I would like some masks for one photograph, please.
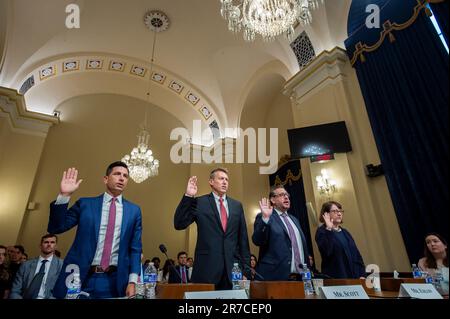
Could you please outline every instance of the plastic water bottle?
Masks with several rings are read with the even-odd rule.
[[[430,274],[429,272],[422,272],[422,278],[424,278],[426,283],[433,284],[434,282],[433,283],[433,278]]]
[[[158,274],[153,262],[150,262],[144,272],[144,279],[145,295],[145,299],[155,299],[156,295],[156,286]]]
[[[81,285],[80,274],[78,273],[74,273],[74,275],[73,279],[69,284],[66,296],[65,300],[66,299],[77,299],[80,294],[81,290]]]
[[[443,275],[441,270],[437,269],[435,272],[434,279],[433,277],[433,282],[432,282],[438,292],[442,294],[443,288],[442,290],[442,285],[444,280]]]
[[[242,272],[240,268],[238,263],[234,263],[232,270],[232,288],[233,290],[237,290],[241,289],[239,282],[241,279],[242,281]]]
[[[417,278],[422,278],[422,273],[420,269],[416,264],[412,264],[412,272],[413,278],[419,279]]]
[[[312,283],[311,273],[307,266],[308,265],[304,263],[302,266],[302,270],[301,271],[302,279],[304,286],[305,295],[313,295],[314,293],[314,289]]]

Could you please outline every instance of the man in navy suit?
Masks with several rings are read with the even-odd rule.
[[[190,278],[190,271],[188,266],[187,265],[187,253],[183,251],[182,251],[178,253],[177,257],[178,261],[178,265],[173,268],[169,270],[169,276],[168,283],[187,283],[191,281]]]
[[[80,198],[72,207],[68,208],[70,197],[79,187],[82,180],[77,180],[78,170],[71,168],[64,172],[60,187],[60,193],[56,201],[51,203],[48,231],[57,234],[65,232],[78,225],[74,241],[64,261],[63,267],[54,289],[54,296],[58,298],[64,298],[67,292],[67,285],[71,279],[70,270],[78,267],[83,291],[89,293],[91,298],[110,298],[126,296],[130,297],[135,295],[135,288],[140,270],[142,220],[140,207],[122,198],[122,193],[128,184],[129,172],[127,165],[122,162],[114,162],[108,166],[104,180],[106,192],[98,197],[86,198]]]
[[[214,283],[217,290],[226,289],[231,289],[231,272],[234,262],[240,263],[241,270],[245,273],[250,260],[249,246],[246,223],[242,204],[226,195],[229,183],[228,170],[221,168],[217,168],[211,172],[209,182],[212,192],[206,195],[195,197],[198,191],[196,175],[189,179],[186,191],[175,212],[174,219],[175,229],[180,230],[185,229],[194,222],[197,224],[197,230],[198,234],[195,252],[195,266],[192,272],[192,283]]]
[[[300,280],[301,265],[305,263],[309,266],[309,257],[305,237],[297,219],[288,213],[290,206],[290,197],[287,191],[281,186],[271,186],[269,199],[263,198],[259,203],[261,209],[261,213],[257,215],[254,225],[254,232],[252,238],[254,244],[260,247],[259,254],[259,260],[257,268],[258,272],[264,280],[269,280],[273,281],[282,280]]]

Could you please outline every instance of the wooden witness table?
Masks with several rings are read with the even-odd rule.
[[[316,295],[305,296],[303,282],[295,281],[252,281],[250,287],[250,299],[321,299]],[[361,285],[371,299],[398,299],[400,287],[401,283],[425,283],[425,279],[401,278],[380,278],[381,287],[381,291],[376,291],[372,288],[367,288],[364,279],[324,279],[323,286]],[[156,299],[184,299],[184,292],[203,291],[214,291],[216,287],[212,284],[199,284],[190,283],[186,284],[158,284],[156,289]],[[443,297],[448,299],[448,295]]]
[[[196,283],[178,284],[158,283],[156,287],[156,299],[184,299],[184,292],[207,291],[215,291],[215,284],[200,284]]]

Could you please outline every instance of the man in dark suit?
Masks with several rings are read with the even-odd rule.
[[[197,177],[193,176],[189,179],[186,191],[177,208],[174,217],[174,225],[177,230],[184,230],[195,221],[198,233],[195,254],[195,266],[192,273],[192,282],[199,283],[212,283],[216,285],[216,289],[231,289],[231,272],[234,262],[239,262],[244,274],[248,267],[250,255],[246,223],[242,204],[226,195],[229,183],[227,169],[218,168],[211,172],[209,182],[212,193],[195,198],[197,191]]]
[[[287,214],[290,207],[290,198],[288,193],[283,186],[273,186],[270,191],[269,200],[263,198],[260,202],[261,213],[257,215],[254,225],[254,232],[252,238],[254,244],[260,247],[257,271],[265,280],[300,280],[301,264],[307,264],[309,267],[309,257],[305,237],[298,221],[294,216]]]
[[[39,257],[27,261],[22,263],[15,277],[9,298],[12,299],[48,299],[53,298],[52,291],[61,269],[63,262],[57,257],[53,255],[57,244],[57,236],[52,234],[47,234],[41,238],[40,248],[41,252]]]
[[[104,180],[106,192],[98,197],[86,198],[80,198],[69,210],[68,205],[71,196],[78,188],[82,180],[77,180],[78,171],[74,168],[64,172],[57,201],[51,203],[48,231],[60,234],[78,225],[74,241],[64,261],[63,268],[55,286],[54,295],[58,298],[64,298],[67,292],[67,282],[70,281],[69,272],[73,265],[78,265],[83,291],[89,293],[91,298],[111,298],[135,295],[135,288],[140,272],[140,259],[142,248],[141,238],[142,226],[141,210],[138,206],[124,199],[122,193],[128,184],[129,174],[127,165],[122,162],[114,162],[108,166]]]
[[[169,271],[169,278],[168,282],[171,283],[187,283],[191,281],[190,278],[190,273],[189,268],[187,265],[187,253],[183,251],[182,251],[178,253],[177,257],[178,261],[178,265],[173,268],[172,267]]]

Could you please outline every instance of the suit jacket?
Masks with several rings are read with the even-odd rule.
[[[288,231],[284,225],[278,213],[274,210],[267,224],[262,220],[262,213],[258,214],[255,220],[254,227],[254,232],[252,238],[254,244],[260,247],[257,271],[266,280],[287,280],[291,272],[292,254],[292,246]],[[309,257],[306,239],[298,221],[294,216],[290,215],[289,216],[297,228],[300,234],[304,254],[303,259],[305,263],[309,265]],[[261,280],[257,274],[256,280]]]
[[[219,215],[213,194],[211,193],[197,198],[192,198],[187,196],[183,196],[175,212],[174,219],[174,225],[177,230],[181,230],[185,229],[194,222],[197,224],[197,240],[195,252],[195,266],[192,273],[192,282],[199,283],[209,283],[218,284],[220,281],[223,273],[225,270],[231,283],[231,272],[234,262],[239,262],[244,274],[248,267],[250,258],[249,245],[246,224],[243,208],[241,203],[227,196],[228,208],[229,213],[226,232],[223,231]]]
[[[31,283],[35,275],[36,269],[39,262],[39,258],[35,258],[22,263],[14,279],[12,288],[10,294],[9,299],[22,299],[24,293]],[[44,293],[46,299],[54,298],[52,292],[56,281],[60,273],[63,263],[63,261],[55,256],[53,256],[47,275],[45,288]]]
[[[333,278],[360,278],[361,276],[365,276],[365,267],[364,262],[355,242],[349,232],[341,227],[342,233],[347,242],[346,248],[337,237],[335,232],[326,230],[326,226],[323,225],[317,229],[315,239],[321,254],[322,261],[321,272]]]
[[[181,278],[182,276],[181,271],[181,267],[178,265],[174,267],[176,270],[176,272],[175,272],[172,267],[169,271],[169,274],[168,283],[181,283]],[[190,281],[191,283],[190,272],[190,267],[187,267],[186,265],[186,276],[188,284]],[[178,273],[178,274],[176,273],[177,271]]]
[[[67,288],[65,282],[66,278],[70,273],[70,268],[65,268],[69,265],[73,264],[78,265],[80,272],[80,277],[82,285],[86,279],[96,251],[102,214],[103,194],[97,197],[87,198],[80,198],[70,209],[67,204],[55,205],[55,201],[50,204],[50,215],[48,227],[48,233],[60,234],[78,225],[74,241],[64,261],[63,267],[54,289],[54,295],[58,298],[64,298],[67,292]],[[141,211],[139,207],[123,198],[123,216],[121,226],[117,276],[117,289],[119,296],[125,296],[129,275],[131,273],[140,274],[142,243],[141,244],[142,222]]]

